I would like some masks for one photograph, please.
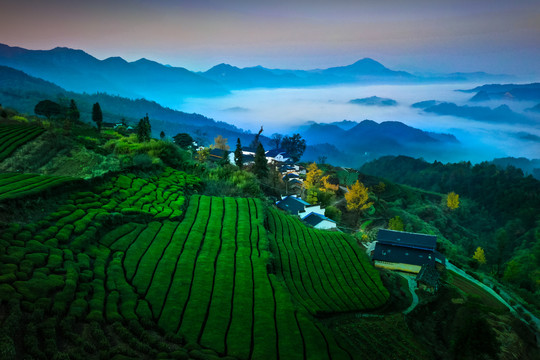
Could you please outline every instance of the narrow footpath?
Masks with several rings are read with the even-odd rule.
[[[512,314],[522,321],[527,322],[522,316],[522,315],[515,310],[503,297],[496,292],[490,287],[482,282],[477,280],[469,275],[464,271],[452,264],[447,260],[446,265],[448,270],[451,270],[470,281],[479,286],[490,294],[498,300],[508,308]],[[536,317],[533,313],[529,312],[527,309],[523,308],[523,313],[528,314],[531,318],[531,320],[534,324],[537,330],[540,330],[540,319]],[[504,294],[507,299],[511,299],[511,296],[507,293],[501,290],[501,293]]]
[[[415,276],[408,274],[398,272],[398,274],[405,278],[408,282],[409,290],[412,296],[412,300],[411,304],[408,308],[403,311],[404,316],[405,315],[409,313],[418,305],[419,301],[419,299],[415,291],[416,289],[416,285]]]

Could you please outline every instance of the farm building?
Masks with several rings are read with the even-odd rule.
[[[445,265],[445,259],[443,255],[436,251],[436,236],[382,229],[378,233],[374,250],[371,255],[375,266],[377,267],[414,273],[419,273],[423,265],[429,264],[435,267],[438,262],[443,266]]]

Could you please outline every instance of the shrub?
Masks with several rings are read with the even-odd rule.
[[[34,265],[36,267],[41,267],[46,265],[47,263],[47,254],[43,253],[32,253],[26,255],[26,259],[30,260]]]
[[[70,224],[68,224],[63,227],[56,235],[57,240],[61,243],[65,243],[69,242],[69,241],[74,229],[74,225]]]
[[[134,156],[132,161],[133,167],[144,170],[146,170],[152,167],[153,165],[153,160],[151,156],[147,154],[138,154]]]

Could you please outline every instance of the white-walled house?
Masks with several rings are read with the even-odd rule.
[[[306,217],[311,213],[315,213],[324,216],[325,212],[326,211],[319,206],[321,205],[309,205],[311,206],[306,206],[304,211],[298,213],[302,220]]]

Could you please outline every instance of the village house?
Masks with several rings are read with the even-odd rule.
[[[331,219],[330,219],[323,215],[315,212],[310,212],[309,214],[302,218],[303,219],[301,220],[317,229],[322,229],[326,230],[331,229],[336,229],[337,225],[335,221]]]
[[[293,162],[291,157],[290,156],[285,150],[281,149],[274,149],[266,152],[265,154],[269,162],[278,163],[291,163]]]
[[[208,159],[214,162],[223,160],[225,156],[227,156],[230,163],[234,164],[234,154],[233,152],[229,152],[225,150],[215,148],[210,151]]]
[[[423,265],[427,264],[433,267],[445,267],[445,259],[443,255],[436,251],[436,236],[382,229],[378,233],[374,249],[371,254],[372,259],[376,267],[413,273],[419,273]]]
[[[305,212],[306,206],[312,205],[303,200],[299,197],[295,195],[290,195],[288,196],[284,196],[281,200],[276,203],[276,206],[281,209],[289,212],[294,215],[298,215],[301,212]]]
[[[295,195],[283,196],[282,200],[277,202],[276,206],[281,209],[289,212],[294,215],[298,215],[301,219],[301,220],[317,229],[334,229],[338,226],[335,221],[326,217],[324,214],[325,210],[320,207],[320,205],[312,205]]]
[[[302,219],[311,213],[314,213],[319,214],[324,216],[325,212],[326,211],[319,206],[321,205],[310,205],[305,207],[304,211],[298,213],[298,214]]]

